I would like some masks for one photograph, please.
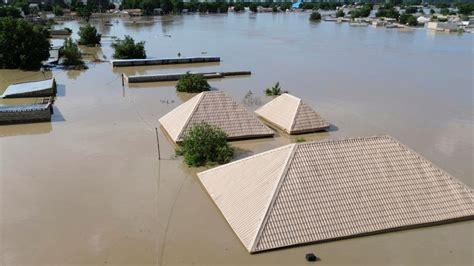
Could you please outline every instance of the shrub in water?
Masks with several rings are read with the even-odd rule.
[[[112,43],[112,47],[115,51],[114,52],[113,57],[117,59],[142,59],[146,58],[146,54],[144,46],[146,44],[143,41],[135,43],[134,39],[130,36],[126,35],[124,40],[117,40],[116,42]]]
[[[284,93],[286,93],[289,91],[283,91],[280,86],[279,82],[277,82],[274,86],[265,90],[265,94],[268,96],[276,96],[280,95]]]
[[[321,19],[321,14],[319,12],[315,11],[314,11],[310,14],[310,16],[309,20],[312,21],[320,21]]]
[[[185,75],[181,76],[176,85],[176,87],[177,91],[181,92],[198,93],[205,91],[209,91],[210,90],[210,86],[207,81],[203,76],[204,75],[196,74],[192,74],[188,72]]]
[[[78,44],[83,45],[96,45],[100,44],[101,38],[101,34],[97,33],[97,29],[93,26],[89,24],[85,25],[87,26],[81,27],[78,33],[80,37]]]
[[[71,38],[67,38],[64,42],[63,46],[60,50],[60,55],[63,59],[63,64],[69,66],[75,66],[83,68],[84,67],[84,63],[82,60],[82,55],[77,45]]]
[[[234,149],[227,144],[227,135],[222,129],[204,122],[202,122],[192,126],[190,130],[185,135],[181,144],[181,147],[176,150],[176,153],[183,156],[187,165],[192,166],[202,166],[202,165],[219,163],[220,164],[229,162],[233,155]]]

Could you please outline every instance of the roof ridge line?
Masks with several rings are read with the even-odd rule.
[[[255,252],[265,225],[268,220],[270,211],[275,203],[276,199],[287,173],[289,169],[290,164],[293,159],[295,153],[298,145],[294,143],[289,145],[293,145],[292,149],[286,161],[285,166],[279,178],[278,183],[275,187],[274,192],[273,190],[273,195],[266,209],[265,215],[258,229],[258,231],[253,241],[251,249],[249,251],[250,253]]]
[[[298,107],[297,107],[294,115],[292,121],[292,123],[289,129],[289,132],[291,132],[294,127],[296,122],[296,118],[298,113],[300,109],[302,104],[303,104],[302,100],[300,98],[294,97],[297,98],[299,102],[298,103]]]
[[[183,126],[180,131],[180,132],[177,137],[177,140],[180,140],[184,130],[187,126],[189,122],[193,116],[196,110],[201,103],[202,101],[203,96],[204,98],[204,93],[201,93],[195,96],[196,97],[201,97],[198,100],[198,101],[191,112],[191,116],[190,114],[187,119],[183,125]],[[192,98],[188,100],[188,101],[192,99]]]
[[[254,158],[272,153],[278,151],[287,147],[287,146],[294,145],[294,143],[292,144],[290,144],[278,147],[265,151],[255,154],[227,163],[213,168],[208,169],[204,171],[197,173],[198,175],[201,173],[206,172],[210,172],[219,169],[219,168],[235,164],[242,161],[246,161]]]

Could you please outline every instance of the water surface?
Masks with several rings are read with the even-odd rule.
[[[90,63],[87,71],[54,70],[46,75],[54,75],[60,87],[52,122],[26,125],[0,126],[0,264],[8,265],[306,265],[304,254],[314,252],[322,258],[321,265],[355,264],[360,265],[470,265],[474,259],[472,250],[474,234],[472,222],[466,222],[307,246],[249,255],[199,183],[196,173],[202,169],[189,168],[174,156],[174,145],[159,130],[162,160],[157,160],[155,133],[159,118],[193,95],[175,92],[174,82],[139,84],[122,88],[120,75],[200,71],[222,71],[251,70],[252,76],[209,81],[212,86],[241,101],[250,89],[260,105],[272,99],[263,95],[263,89],[279,81],[283,88],[300,97],[333,125],[331,132],[303,135],[308,140],[390,134],[468,185],[474,186],[473,175],[473,35],[439,34],[420,29],[408,32],[370,27],[357,28],[329,22],[308,23],[308,14],[245,14],[211,16],[181,16],[148,18],[149,22],[135,24],[113,19],[113,27],[104,26],[102,21],[92,21],[104,35],[102,48],[87,49],[88,58],[110,60],[112,36],[122,37],[126,34],[145,41],[148,57],[158,57],[211,55],[223,58],[218,64],[113,68],[107,63]],[[237,150],[236,159],[293,142],[295,138],[278,132],[274,138],[233,142]],[[0,70],[0,94],[11,83],[42,78],[42,73]],[[77,32],[78,22],[65,22],[66,26]],[[0,104],[15,104],[22,100],[0,100]],[[259,105],[250,105],[248,110],[255,110]]]

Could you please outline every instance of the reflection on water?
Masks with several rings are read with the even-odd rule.
[[[273,138],[230,142],[236,149],[236,159],[295,142],[297,137],[303,137],[306,141],[380,134],[390,134],[467,184],[473,186],[472,154],[473,150],[472,61],[472,35],[432,34],[423,29],[406,32],[370,27],[356,28],[330,22],[308,23],[308,13],[243,14],[173,16],[153,18],[154,22],[131,26],[120,20],[108,29],[99,27],[100,32],[121,38],[126,34],[145,43],[149,57],[173,57],[179,52],[186,56],[215,55],[223,58],[219,65],[144,67],[112,69],[109,63],[89,63],[90,69],[83,71],[67,71],[53,69],[57,82],[68,89],[56,102],[52,123],[0,126],[0,154],[1,254],[5,265],[102,264],[157,265],[160,261],[165,265],[193,263],[197,265],[217,265],[228,263],[239,265],[299,264],[304,261],[304,254],[316,251],[327,265],[346,265],[350,264],[379,265],[421,264],[438,265],[467,264],[472,260],[472,222],[462,223],[280,250],[256,255],[248,254],[197,180],[196,173],[205,168],[187,168],[175,154],[175,145],[162,130],[158,130],[162,160],[158,162],[155,127],[160,127],[159,118],[196,94],[176,93],[175,82],[138,84],[122,87],[120,77],[122,72],[151,74],[196,70],[204,72],[250,70],[252,76],[211,80],[209,84],[241,102],[250,89],[260,102],[247,108],[252,111],[273,98],[264,95],[264,89],[279,81],[284,89],[301,98],[334,126],[334,130],[298,136],[289,136],[278,130]],[[0,70],[0,91],[13,82],[41,78],[41,73]],[[87,53],[112,58],[111,38],[105,38],[102,47],[89,49]],[[75,39],[80,25],[68,20],[63,26],[73,29]]]
[[[16,136],[27,135],[31,135],[44,134],[48,133],[52,131],[52,123],[50,122],[40,122],[42,123],[21,124],[11,125],[5,126],[7,125],[0,125],[0,137]]]

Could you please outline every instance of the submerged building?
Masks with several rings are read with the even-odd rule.
[[[35,97],[42,97],[55,96],[57,92],[55,78],[51,79],[37,81],[25,82],[21,83],[13,84],[7,87],[7,88],[1,97],[4,98],[12,98]]]
[[[469,219],[474,218],[474,191],[388,135],[370,137],[292,144],[271,150],[199,173],[198,176],[204,187],[247,250],[252,253],[297,245],[322,242]]]
[[[301,99],[289,94],[285,93],[274,99],[257,110],[255,111],[260,117],[289,134],[297,134],[313,132],[325,130],[329,128],[330,124],[325,121],[321,116],[303,102]]]
[[[173,141],[178,142],[182,141],[183,137],[194,124],[204,122],[221,128],[227,135],[229,140],[256,138],[273,136],[274,132],[262,123],[251,113],[229,96],[220,91],[209,91],[200,93],[159,119],[159,121]]]
[[[50,102],[48,103],[29,104],[17,105],[0,105],[0,125],[11,124],[27,123],[38,122],[44,122],[51,121],[51,116],[53,112],[52,103]]]

